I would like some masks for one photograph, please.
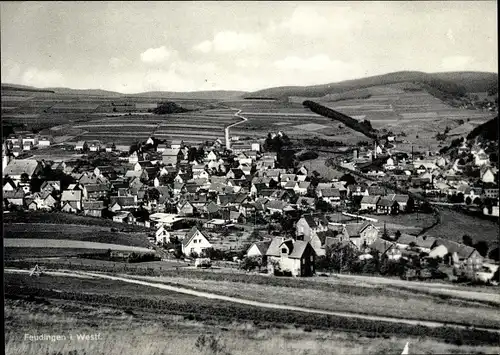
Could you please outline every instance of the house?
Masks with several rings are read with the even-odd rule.
[[[377,204],[380,199],[379,195],[366,195],[362,197],[361,202],[360,201],[361,206],[360,210],[367,211],[373,211],[377,210]]]
[[[372,224],[368,222],[363,223],[347,224],[343,226],[342,232],[344,236],[354,243],[359,250],[364,246],[372,243],[378,238],[379,230]]]
[[[168,149],[167,145],[165,144],[158,144],[156,151],[159,152],[163,152],[167,149]]]
[[[351,196],[367,196],[369,195],[368,190],[368,186],[365,184],[360,184],[356,185],[352,185],[348,186],[348,191]]]
[[[111,143],[107,143],[105,146],[105,151],[108,152],[112,152],[116,150],[116,146],[112,141]]]
[[[166,165],[177,166],[183,158],[183,154],[181,150],[180,149],[176,149],[170,148],[172,149],[165,149],[162,153],[162,163]]]
[[[377,210],[377,214],[398,214],[399,212],[399,204],[397,201],[393,200],[389,197],[385,196],[382,196],[378,201],[376,205]]]
[[[58,192],[61,190],[60,181],[44,181],[40,187],[40,192],[47,192],[51,193],[54,192]]]
[[[137,151],[135,151],[129,155],[128,159],[128,163],[131,164],[136,164],[139,160],[139,155]]]
[[[21,181],[24,176],[28,181],[38,174],[42,171],[42,166],[38,161],[31,159],[27,159],[19,160],[15,159],[10,161],[3,171],[3,175],[11,178],[16,183]]]
[[[263,264],[266,264],[267,260],[266,254],[269,247],[271,243],[271,240],[265,240],[267,241],[262,241],[253,243],[247,251],[246,256],[246,257],[251,258],[261,258]]]
[[[3,190],[4,192],[9,191],[15,191],[17,188],[15,183],[10,179],[4,179]]]
[[[281,237],[277,237],[272,240],[266,253],[267,259],[268,274],[289,274],[293,276],[312,276],[315,272],[315,263],[316,255],[314,250],[309,242],[291,239],[285,240]]]
[[[273,213],[283,214],[287,205],[287,203],[283,201],[275,200],[269,200],[265,205],[265,207],[269,214],[275,214]]]
[[[179,216],[193,216],[194,214],[195,209],[192,204],[188,201],[185,201],[185,202],[177,204],[177,212]]]
[[[184,148],[184,141],[182,140],[173,140],[171,143],[171,144],[170,148],[174,150],[179,149],[179,150],[183,148]]]
[[[327,189],[322,189],[318,191],[318,196],[319,198],[333,206],[339,206],[341,203],[341,197],[339,189],[335,188],[325,188]]]
[[[102,213],[104,209],[104,202],[102,201],[83,201],[82,204],[83,214],[89,216],[98,217],[102,217]]]
[[[86,183],[85,188],[87,192],[87,199],[92,200],[97,200],[101,198],[107,197],[108,194],[110,189],[108,184],[87,184]]]
[[[119,211],[124,209],[135,208],[137,207],[137,196],[111,196],[110,199],[110,203],[108,209],[113,212]]]
[[[296,222],[296,234],[298,239],[303,240],[309,241],[320,232],[326,231],[328,228],[328,221],[322,217],[313,215],[304,215]]]
[[[93,140],[88,142],[88,149],[92,152],[97,152],[101,150],[101,142],[96,140]]]
[[[484,166],[489,164],[490,163],[489,156],[485,153],[483,149],[481,149],[474,157],[474,162],[476,166]]]
[[[82,191],[80,190],[66,190],[62,192],[61,199],[61,204],[64,208],[65,203],[71,205],[66,207],[70,210],[74,208],[78,210],[82,210]]]
[[[16,189],[18,190],[12,191],[4,191],[3,194],[3,198],[5,202],[6,200],[8,205],[12,205],[23,206],[25,194],[24,190],[20,188]]]
[[[61,202],[62,206],[61,210],[64,212],[69,213],[76,213],[80,211],[81,209],[77,203],[73,201],[69,201],[67,202]]]
[[[157,244],[162,243],[169,243],[170,241],[170,234],[167,230],[164,225],[160,225],[158,229],[155,232],[155,239]]]
[[[78,141],[75,146],[75,150],[78,151],[86,151],[88,148],[87,142],[85,141]]]
[[[307,197],[301,196],[297,199],[296,203],[297,209],[304,211],[313,210],[313,211],[316,210],[316,207],[314,198],[310,197]]]
[[[305,195],[310,191],[312,187],[310,182],[306,181],[301,181],[299,182],[298,182],[293,190],[299,195]]]
[[[450,255],[450,260],[454,267],[458,268],[467,273],[473,273],[481,270],[484,260],[484,259],[475,248],[466,245],[442,238],[437,238],[432,249],[429,254],[429,257],[439,257],[443,258],[447,255]]]
[[[381,257],[386,257],[390,260],[394,260],[394,261],[398,260],[402,257],[402,253],[395,243],[384,240],[380,238],[377,238],[370,244],[368,246],[370,250],[375,250],[379,252]]]
[[[495,175],[492,169],[491,168],[486,166],[487,167],[482,167],[480,170],[480,175],[481,181],[483,181],[485,183],[494,183],[495,181]]]
[[[118,212],[117,214],[113,216],[113,221],[115,222],[122,223],[131,224],[135,223],[135,218],[131,212],[125,211],[121,211],[123,212]]]
[[[483,195],[488,198],[495,199],[499,197],[499,189],[497,188],[484,188],[483,191]]]
[[[212,247],[212,245],[209,241],[209,237],[205,232],[200,230],[195,226],[186,234],[186,235],[182,241],[182,252],[187,256],[191,256],[194,254],[201,256],[204,250]]]

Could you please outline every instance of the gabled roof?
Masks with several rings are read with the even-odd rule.
[[[335,188],[328,188],[320,190],[323,197],[339,197],[340,199],[340,193],[339,189]]]
[[[266,255],[266,253],[271,243],[271,240],[266,240],[268,241],[262,241],[254,243],[252,246],[255,245],[258,249],[262,255]]]
[[[439,239],[436,239],[436,244],[445,246],[450,253],[457,253],[458,257],[462,259],[466,259],[470,257],[470,256],[476,249],[472,247],[459,243],[449,240],[441,238],[437,238]]]
[[[306,249],[309,244],[309,242],[305,241],[294,241],[292,244],[292,249],[288,257],[294,259],[301,259]]]
[[[162,156],[166,156],[177,157],[181,152],[181,150],[179,149],[166,148],[162,153]]]
[[[195,226],[193,226],[191,230],[187,233],[185,237],[182,241],[182,243],[184,247],[188,246],[191,241],[196,233],[196,232],[200,232],[207,241],[209,240],[209,238],[207,234],[204,231],[200,230]]]
[[[344,228],[350,238],[354,237],[358,237],[363,231],[365,229],[371,225],[373,225],[372,224],[368,222],[363,223],[345,224]]]
[[[378,200],[379,202],[380,196],[378,195],[369,195],[367,196],[363,196],[360,203],[363,204],[377,204]]]
[[[85,187],[88,193],[97,192],[105,192],[109,191],[109,186],[106,184],[86,184]]]
[[[82,191],[78,190],[66,190],[62,192],[61,198],[61,202],[70,201],[78,202],[82,200]]]
[[[379,238],[376,238],[374,242],[369,245],[368,245],[370,249],[375,250],[376,250],[382,254],[386,253],[391,248],[395,247],[395,243],[387,241],[383,239]]]
[[[413,242],[414,243],[416,244],[417,238],[417,236],[411,235],[410,234],[402,233],[398,240],[396,242],[400,244],[407,245],[408,245]]]
[[[279,256],[281,255],[280,248],[281,244],[283,243],[284,239],[283,237],[276,237],[272,239],[268,248],[266,252],[266,256]]]
[[[15,159],[10,161],[3,172],[3,175],[21,175],[25,173],[31,177],[35,171],[39,164],[37,160],[29,159],[19,160]]]
[[[269,200],[265,205],[266,208],[268,209],[272,209],[283,210],[286,206],[287,205],[285,202],[278,200]]]
[[[23,189],[19,189],[15,191],[4,191],[3,194],[3,198],[6,199],[20,199],[24,198],[25,194],[24,190]]]
[[[394,201],[389,198],[385,197],[380,198],[378,202],[377,201],[377,206],[388,207],[392,207],[398,201]]]
[[[104,209],[104,205],[103,201],[83,201],[82,205],[84,210],[100,210]]]
[[[127,206],[135,206],[136,204],[136,202],[134,200],[134,196],[111,196],[110,199],[110,205],[114,205],[112,204],[117,203],[122,207]]]

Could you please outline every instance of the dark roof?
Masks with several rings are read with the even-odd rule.
[[[269,241],[263,241],[254,243],[262,255],[266,255],[266,253],[271,243],[271,240],[267,240]]]
[[[85,187],[88,193],[105,191],[103,192],[109,191],[109,186],[106,184],[86,184]]]
[[[104,209],[104,205],[103,201],[83,201],[82,205],[84,210],[99,210]]]
[[[134,200],[134,196],[111,196],[110,199],[110,205],[112,205],[116,202],[117,203],[121,206],[135,206],[136,204],[136,202]]]
[[[321,193],[323,197],[340,197],[340,193],[339,189],[335,188],[327,188],[321,190]]]
[[[369,245],[370,249],[375,250],[376,250],[382,254],[386,253],[389,249],[395,246],[395,243],[390,242],[382,239],[381,238],[377,238],[373,243]]]
[[[372,224],[368,222],[363,222],[365,223],[346,224],[344,228],[347,233],[349,237],[355,237],[359,236],[362,231],[369,226],[372,225]]]
[[[389,198],[388,198],[384,196],[377,202],[377,206],[387,207],[391,207],[398,202],[396,201],[394,201]]]
[[[437,245],[444,245],[450,253],[457,253],[458,257],[462,259],[467,259],[476,249],[472,247],[456,242],[449,240],[441,238],[439,238],[435,241]]]

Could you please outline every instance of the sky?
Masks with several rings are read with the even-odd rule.
[[[40,87],[67,87],[79,89],[101,89],[129,93],[152,91],[238,90],[249,91],[278,86],[323,84],[404,70],[431,72],[464,71],[498,72],[498,51],[497,10],[495,1],[423,2],[214,2],[11,2],[1,1],[0,7],[1,49],[1,82]]]

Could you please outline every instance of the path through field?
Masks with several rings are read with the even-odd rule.
[[[230,125],[225,128],[225,136],[226,146],[229,150],[230,148],[230,139],[229,130],[230,128],[247,121],[247,118],[244,117],[239,114],[243,111],[241,109],[237,111],[234,116],[238,117],[242,119],[242,121],[238,122],[235,123]]]
[[[419,325],[433,328],[445,326],[461,329],[467,329],[467,326],[456,324],[446,324],[441,322],[416,320],[392,317],[376,316],[346,312],[337,312],[293,306],[276,304],[264,302],[255,301],[234,297],[225,296],[207,292],[194,290],[181,287],[144,281],[121,276],[120,277],[103,274],[87,272],[71,272],[63,272],[64,276],[71,277],[79,277],[86,276],[90,278],[100,278],[152,287],[174,292],[200,297],[219,300],[264,308],[310,313],[333,316],[354,318],[368,320],[395,323],[414,325]],[[500,329],[480,327],[474,327],[474,329],[500,333]],[[26,273],[26,270],[14,269],[5,269],[4,271],[8,273]],[[44,274],[50,275],[54,275],[53,271],[48,271]],[[61,276],[60,270],[56,275]]]

